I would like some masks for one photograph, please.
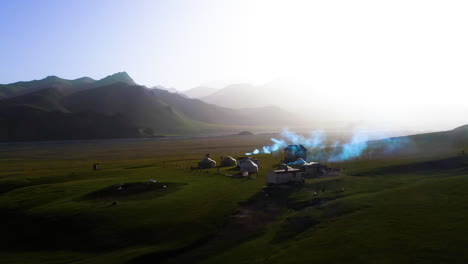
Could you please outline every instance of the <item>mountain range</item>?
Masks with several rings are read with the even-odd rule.
[[[68,80],[53,76],[38,80],[0,85],[0,141],[111,138],[119,138],[164,135],[173,135],[234,132],[250,127],[277,127],[300,124],[300,120],[293,115],[277,107],[270,107],[239,109],[232,109],[215,105],[157,88],[151,89],[137,84],[125,71],[97,80],[86,77],[73,80]]]
[[[200,99],[208,103],[214,103],[220,106],[231,108],[243,108],[275,106],[279,106],[283,105],[288,106],[295,105],[295,102],[298,102],[298,97],[301,98],[301,97],[291,93],[287,84],[277,83],[272,82],[262,85],[254,85],[246,83],[242,83],[232,84],[207,95],[200,97]]]

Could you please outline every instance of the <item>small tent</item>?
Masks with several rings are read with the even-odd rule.
[[[212,168],[216,167],[216,161],[213,160],[208,157],[203,158],[199,163],[198,162],[199,167],[203,169]]]
[[[233,158],[230,156],[228,156],[224,158],[221,162],[221,166],[226,167],[232,166],[236,166],[237,165],[237,161]]]
[[[258,173],[258,165],[251,160],[246,160],[240,164],[240,172],[242,173],[246,173],[246,172],[250,174],[253,173]]]

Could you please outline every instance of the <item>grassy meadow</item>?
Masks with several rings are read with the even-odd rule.
[[[261,160],[260,172],[252,179],[228,177],[237,172],[232,168],[190,170],[207,152],[218,162],[227,155],[236,157],[268,143],[271,135],[210,137],[200,138],[0,143],[0,205],[1,263],[306,263],[467,263],[468,255],[464,250],[468,242],[468,159],[459,152],[468,148],[467,131],[462,131],[411,136],[411,149],[388,153],[367,153],[363,158],[327,165],[343,169],[334,176],[308,179],[305,185],[265,188],[267,172],[276,167],[282,158],[282,153],[255,156]],[[166,187],[160,190],[119,196],[102,194],[103,189],[118,184],[145,182],[152,178]],[[92,170],[92,163],[100,163],[99,171]],[[378,151],[380,142],[371,146]]]

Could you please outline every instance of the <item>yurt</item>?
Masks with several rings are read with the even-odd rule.
[[[233,158],[230,156],[228,156],[224,158],[221,162],[221,166],[226,167],[235,166],[237,165],[237,161]]]
[[[212,168],[216,167],[216,161],[213,160],[208,157],[203,158],[199,163],[198,162],[199,167],[203,169]]]
[[[240,171],[242,174],[246,173],[246,172],[250,174],[253,173],[258,173],[258,165],[256,164],[251,160],[246,160],[240,164]]]

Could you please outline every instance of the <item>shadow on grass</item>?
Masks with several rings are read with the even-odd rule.
[[[183,186],[187,183],[173,183],[169,182],[165,183],[155,182],[134,182],[132,183],[116,184],[95,191],[87,194],[77,199],[78,200],[123,200],[131,199],[132,200],[144,199],[148,199],[160,197],[179,190]]]

